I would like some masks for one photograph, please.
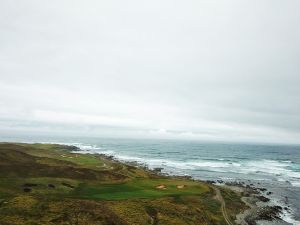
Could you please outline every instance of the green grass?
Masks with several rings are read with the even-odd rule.
[[[36,143],[38,144],[32,144],[28,149],[28,153],[29,153],[35,156],[41,157],[45,157],[71,162],[81,166],[90,167],[103,167],[104,165],[104,160],[100,159],[101,158],[94,156],[96,155],[84,154],[80,154],[72,153],[72,148],[71,150],[61,145],[51,144],[42,144]],[[22,146],[28,147],[28,145],[24,144],[19,144]]]
[[[156,198],[170,196],[196,195],[200,195],[208,190],[207,186],[196,182],[171,179],[136,179],[131,181],[123,183],[115,184],[90,184],[86,183],[80,184],[78,188],[74,191],[73,196],[80,196],[84,198],[92,199],[113,200],[119,200],[141,198]],[[161,184],[166,185],[166,190],[158,189],[155,187]],[[186,185],[186,187],[182,189],[178,189],[176,185]]]
[[[24,184],[36,184],[36,186],[32,187],[31,188],[32,191],[25,195],[45,195],[49,196],[51,195],[55,196],[56,195],[65,196],[74,190],[62,185],[62,183],[67,183],[72,185],[76,187],[78,185],[78,181],[70,179],[55,178],[43,177],[39,177],[37,178],[0,178],[0,198],[7,197],[8,197],[25,194],[23,188],[24,190]],[[49,188],[48,185],[51,184],[55,186],[55,188]]]
[[[209,224],[224,225],[224,220],[220,208],[220,203],[215,198],[215,194],[212,188],[206,183],[189,180],[157,175],[143,169],[113,161],[99,155],[71,153],[77,149],[69,146],[45,144],[26,144],[0,143],[0,224],[12,225],[21,224],[43,224],[47,225],[60,224],[98,224],[102,225],[113,224],[122,224],[149,225],[153,223],[171,225],[201,224],[205,225]],[[234,217],[243,206],[238,195],[232,192],[222,190],[230,216]],[[24,192],[24,184],[37,184],[32,187],[30,192]],[[164,185],[166,189],[157,189],[158,185]],[[182,189],[177,186],[184,186]]]
[[[89,167],[88,166],[96,167],[98,166],[102,167],[104,166],[104,162],[98,158],[95,158],[97,157],[91,155],[73,154],[69,154],[67,155],[63,155],[66,157],[64,157],[61,155],[57,157],[58,159],[67,161],[72,162],[79,165],[85,166]]]

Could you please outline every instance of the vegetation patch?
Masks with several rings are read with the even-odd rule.
[[[144,169],[114,161],[104,156],[88,154],[84,155],[72,152],[78,150],[76,147],[60,145],[42,144],[36,144],[0,143],[0,224],[7,225],[24,224],[63,225],[67,224],[94,225],[135,225],[183,224],[212,224],[221,225],[226,224],[221,211],[221,204],[215,197],[214,191],[209,184],[190,180],[159,175]],[[228,213],[232,218],[244,207],[237,194],[226,190],[222,190],[228,209]]]

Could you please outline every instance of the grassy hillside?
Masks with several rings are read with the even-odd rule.
[[[25,224],[32,225],[36,224],[51,225],[61,224],[76,225],[88,225],[99,224],[114,225],[173,224],[217,224],[222,225],[228,224],[224,218],[221,208],[221,203],[216,197],[215,188],[206,183],[177,178],[161,176],[137,167],[113,161],[106,157],[98,155],[71,153],[77,148],[70,146],[43,144],[22,144],[0,143],[0,225]],[[221,192],[226,196],[225,200],[230,218],[234,219],[236,214],[246,207],[241,203],[239,194],[225,189]]]

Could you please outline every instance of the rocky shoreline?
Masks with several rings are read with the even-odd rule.
[[[264,196],[272,194],[266,188],[262,188],[256,187],[252,184],[245,184],[245,182],[227,182],[223,184],[229,188],[236,191],[241,192],[243,197],[241,199],[249,208],[242,213],[237,215],[236,223],[240,225],[256,225],[258,221],[281,221],[280,215],[283,209],[281,206],[275,205],[270,205],[270,198]]]
[[[281,221],[280,214],[282,213],[283,209],[280,205],[270,205],[270,198],[266,197],[273,194],[265,188],[255,187],[249,180],[249,185],[244,182],[225,182],[221,179],[214,181],[208,180],[204,182],[214,185],[220,185],[240,193],[243,197],[241,199],[249,208],[243,212],[237,215],[235,220],[236,224],[241,225],[256,225],[258,221]],[[156,168],[150,169],[147,165],[139,163],[140,162],[121,161],[114,157],[110,155],[100,154],[101,156],[113,161],[120,163],[124,163],[131,166],[143,168],[144,169],[154,174],[152,175],[175,177],[179,177],[181,178],[195,180],[190,176],[180,176],[172,175],[163,172],[163,168]]]

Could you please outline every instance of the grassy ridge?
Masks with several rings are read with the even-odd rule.
[[[220,210],[220,203],[216,200],[214,191],[208,184],[184,179],[160,176],[144,169],[116,162],[99,155],[83,155],[71,152],[77,149],[71,146],[44,144],[22,144],[0,143],[0,224],[6,225],[17,224],[99,224],[203,224],[226,224]],[[240,210],[241,203],[236,193],[230,192],[226,198],[230,207],[230,213],[232,217]],[[230,204],[230,198],[239,203]]]

